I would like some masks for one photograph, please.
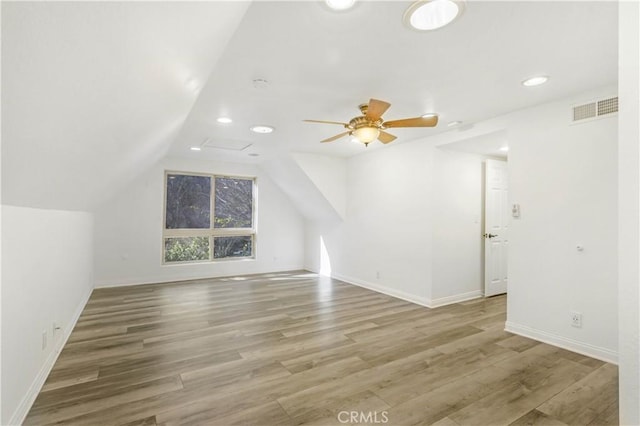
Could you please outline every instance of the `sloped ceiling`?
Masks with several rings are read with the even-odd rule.
[[[91,209],[160,157],[167,155],[191,158],[278,164],[278,159],[294,151],[345,157],[385,148],[378,143],[366,148],[345,138],[329,145],[318,142],[343,130],[338,126],[302,123],[305,118],[345,121],[359,114],[356,106],[374,96],[392,103],[386,119],[410,117],[433,111],[439,113],[441,125],[433,129],[396,129],[396,144],[449,131],[446,122],[459,119],[467,124],[591,89],[617,83],[617,2],[499,2],[468,1],[465,13],[453,24],[436,32],[420,33],[404,27],[401,18],[411,1],[358,1],[353,9],[339,13],[329,10],[322,1],[257,1],[253,3],[213,1],[209,2],[2,2],[2,194],[4,203],[52,208]],[[548,84],[537,88],[524,88],[519,82],[538,72],[552,76]],[[239,150],[204,148],[198,153],[188,149],[205,143],[247,147]],[[254,124],[271,124],[277,130],[269,135],[257,135],[248,130]],[[219,115],[230,115],[235,122],[227,126],[215,122]],[[270,82],[264,90],[253,86],[255,78]]]
[[[248,7],[247,2],[14,2],[2,2],[2,203],[47,208],[88,210],[146,167],[164,155],[180,130],[198,95]]]

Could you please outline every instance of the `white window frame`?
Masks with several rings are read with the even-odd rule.
[[[257,220],[257,178],[254,176],[244,176],[221,174],[215,174],[165,170],[163,183],[164,191],[163,203],[162,236],[162,244],[161,257],[162,265],[172,266],[177,265],[211,263],[233,261],[256,260]],[[203,176],[211,178],[210,195],[210,228],[189,229],[187,228],[169,229],[166,228],[167,194],[167,184],[169,175]],[[252,180],[252,228],[214,228],[215,214],[215,192],[216,178],[224,178]],[[171,261],[167,262],[165,259],[165,240],[168,238],[188,238],[191,237],[209,237],[209,258],[205,260],[177,261]],[[251,256],[227,257],[218,259],[214,257],[214,237],[232,237],[234,236],[250,236],[252,245]]]

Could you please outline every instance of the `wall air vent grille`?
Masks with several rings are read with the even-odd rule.
[[[590,103],[573,107],[573,121],[577,121],[596,117],[596,103]]]
[[[598,110],[598,116],[609,114],[613,113],[618,112],[618,97],[612,97],[612,98],[601,100],[597,102]]]
[[[604,118],[618,112],[618,96],[612,97],[614,96],[606,98],[592,101],[591,102],[572,106],[572,112],[571,123],[574,124],[590,121],[595,119]]]

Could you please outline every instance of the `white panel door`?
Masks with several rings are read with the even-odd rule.
[[[508,273],[507,268],[509,211],[508,200],[508,180],[507,165],[506,161],[486,160],[485,191],[485,232],[484,236],[485,242],[485,297],[501,294],[507,292]]]

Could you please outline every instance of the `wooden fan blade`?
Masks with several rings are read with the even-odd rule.
[[[383,127],[387,128],[410,127],[433,127],[437,125],[438,119],[437,115],[432,117],[426,117],[428,118],[419,117],[404,119],[389,121],[383,123]]]
[[[302,120],[305,122],[315,123],[330,124],[336,124],[346,126],[348,126],[348,124],[346,123],[331,121],[315,120]]]
[[[375,99],[370,99],[367,109],[366,117],[368,120],[375,121],[379,120],[384,113],[390,106],[390,104],[384,101],[379,100]]]
[[[384,144],[390,143],[391,142],[397,138],[397,137],[386,132],[382,131],[380,131],[378,138],[378,140]]]
[[[321,143],[331,142],[341,138],[349,134],[351,132],[344,132],[342,133],[327,139],[321,141]]]

